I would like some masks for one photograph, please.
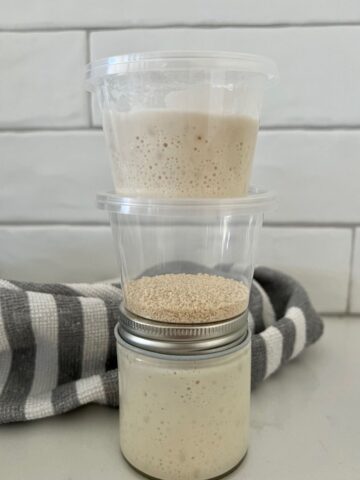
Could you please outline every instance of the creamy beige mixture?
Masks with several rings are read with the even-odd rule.
[[[249,298],[249,288],[242,282],[220,276],[205,274],[165,274],[151,277],[145,276],[127,283],[124,288],[125,294],[125,305],[128,310],[142,317],[158,321],[174,323],[207,323],[230,319],[239,315],[246,310]]]
[[[104,128],[107,138],[112,160],[112,168],[116,191],[124,195],[134,196],[173,197],[234,197],[246,195],[248,188],[258,128],[257,120],[244,116],[208,114],[204,113],[161,110],[150,110],[126,113],[104,112]]]
[[[234,353],[215,358],[194,360],[172,360],[150,357],[118,345],[120,400],[120,445],[125,458],[135,467],[149,476],[166,480],[201,480],[213,478],[230,470],[239,463],[244,456],[248,445],[250,394],[250,341],[246,346]]]

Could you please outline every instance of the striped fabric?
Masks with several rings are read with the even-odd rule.
[[[39,284],[0,280],[0,423],[14,422],[40,418],[62,413],[91,402],[114,406],[118,406],[117,362],[113,330],[119,318],[120,287],[115,284]],[[249,324],[252,331],[252,386],[254,387],[277,370],[284,364],[301,353],[305,347],[315,342],[322,335],[323,323],[314,310],[305,291],[297,282],[281,273],[265,268],[257,268],[250,298]]]

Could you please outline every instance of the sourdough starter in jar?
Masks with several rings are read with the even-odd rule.
[[[112,168],[116,191],[126,196],[181,197],[235,197],[247,195],[258,128],[258,122],[250,117],[246,116],[207,114],[209,113],[163,110],[159,109],[124,113],[110,111],[104,113],[104,129],[106,133],[112,161]]]
[[[241,344],[226,351],[194,357],[154,354],[134,348],[122,341],[117,344],[118,352],[120,396],[120,441],[122,453],[130,464],[142,472],[152,477],[165,480],[204,480],[219,476],[231,470],[239,463],[246,453],[248,444],[250,396],[250,341],[249,337]]]

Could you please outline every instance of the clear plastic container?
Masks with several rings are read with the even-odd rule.
[[[103,126],[110,155],[116,192],[126,196],[138,196],[175,198],[234,197],[246,195],[248,189],[264,90],[269,83],[277,78],[276,68],[272,61],[262,57],[232,52],[173,51],[140,53],[108,58],[90,63],[87,68],[87,88],[96,93],[103,117]]]
[[[98,195],[98,207],[108,210],[119,265],[125,308],[137,315],[157,321],[180,323],[216,322],[237,316],[246,311],[253,274],[255,253],[264,211],[273,205],[274,194],[253,187],[247,196],[242,198],[217,200],[209,199],[188,200],[184,199],[169,200],[161,199],[125,198],[115,194]]]

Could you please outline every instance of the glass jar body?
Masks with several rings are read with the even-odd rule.
[[[119,371],[120,405],[120,444],[123,455],[132,466],[149,476],[164,480],[190,479],[203,480],[213,478],[230,471],[239,464],[246,453],[248,445],[250,398],[251,341],[249,333],[246,340],[239,345],[228,350],[212,354],[193,356],[180,356],[157,354],[152,354],[130,346],[123,341],[117,344]]]

